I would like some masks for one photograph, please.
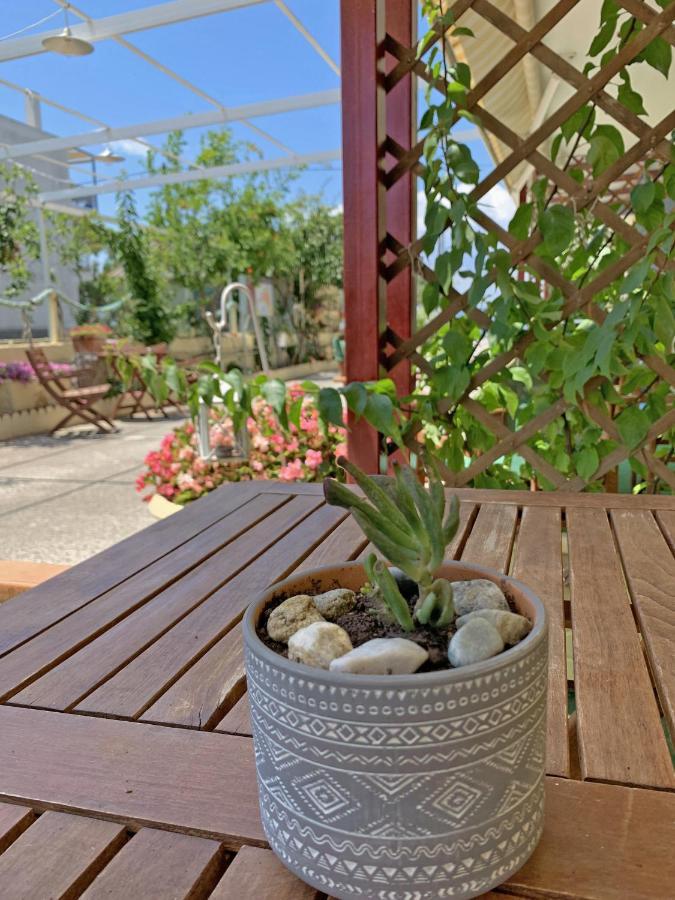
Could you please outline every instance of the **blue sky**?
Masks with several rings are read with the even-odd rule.
[[[127,39],[229,107],[340,87],[338,77],[271,1],[258,5],[129,35]],[[112,41],[98,42],[94,53],[88,57],[69,58],[47,53],[0,64],[0,77],[29,88],[114,126],[210,110],[213,106]],[[257,119],[255,123],[298,153],[340,148],[340,113],[338,105]],[[339,0],[288,0],[287,4],[339,66]],[[58,8],[51,0],[0,0],[0,38],[41,18]],[[323,193],[328,203],[341,203],[341,175],[339,163],[329,163],[304,172],[297,183],[298,189]],[[149,5],[159,0],[83,0],[75,4],[91,17],[98,18]],[[58,134],[78,133],[94,127],[51,107],[43,106],[43,128]],[[142,171],[141,148],[128,143],[120,149],[127,157],[124,165],[100,167],[102,177],[117,175],[122,167],[130,174]],[[23,120],[23,96],[0,84],[0,112]],[[255,141],[266,157],[278,157],[282,151],[237,123],[233,127],[235,138]],[[189,141],[188,158],[194,155],[202,129],[186,131]],[[114,196],[102,194],[99,207],[104,214],[114,212]],[[26,33],[30,34],[62,25],[62,15]],[[162,143],[161,134],[148,139],[154,143]],[[71,23],[81,21],[71,13]]]
[[[305,40],[272,1],[129,35],[129,40],[228,107],[337,88],[340,78]],[[37,91],[52,99],[117,127],[177,115],[213,110],[213,106],[113,41],[98,42],[92,55],[74,59],[49,53],[0,63],[0,77]],[[336,149],[341,146],[339,105],[255,119],[255,123],[298,153]],[[336,63],[340,64],[339,0],[286,0],[287,4]],[[0,38],[57,10],[53,0],[0,0]],[[342,199],[341,167],[338,162],[318,165],[301,173],[294,189],[323,194],[325,201],[338,207]],[[112,148],[126,157],[124,164],[99,166],[99,178],[119,176],[124,170],[131,175],[143,172],[144,148],[129,141]],[[159,0],[81,0],[75,5],[94,19],[150,5]],[[60,135],[78,133],[96,127],[47,105],[43,105],[43,128]],[[0,112],[23,120],[23,96],[0,84]],[[255,141],[266,158],[278,157],[282,151],[238,123],[231,126],[236,139]],[[506,191],[499,186],[485,205],[500,220],[508,219],[510,208]],[[478,135],[470,146],[484,174],[493,165]],[[194,157],[203,128],[187,130],[187,158]],[[98,208],[105,214],[114,214],[114,194],[100,195]],[[26,34],[62,26],[61,14]],[[89,179],[90,171],[83,166],[81,176],[72,168],[74,180]],[[141,208],[148,192],[140,189],[137,193]],[[153,144],[162,144],[162,134],[148,138]],[[71,12],[71,25],[81,21]]]

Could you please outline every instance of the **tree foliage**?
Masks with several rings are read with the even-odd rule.
[[[39,259],[39,244],[38,233],[31,207],[30,200],[37,192],[37,187],[29,172],[15,164],[0,162],[0,275],[4,276],[5,283],[2,290],[7,297],[15,297],[27,288],[31,280],[30,261]]]

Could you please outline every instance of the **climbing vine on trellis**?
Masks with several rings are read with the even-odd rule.
[[[388,370],[409,359],[418,370],[417,390],[402,404],[411,411],[404,433],[409,448],[419,450],[421,439],[439,455],[449,484],[489,487],[531,485],[570,490],[616,488],[610,478],[622,461],[629,460],[639,491],[675,488],[672,466],[675,413],[672,407],[675,199],[674,111],[654,126],[643,121],[650,101],[638,93],[631,77],[636,64],[650,65],[667,80],[671,65],[675,3],[659,0],[660,12],[640,3],[605,0],[583,73],[541,42],[575,3],[561,0],[528,33],[487,0],[459,0],[450,7],[438,0],[423,3],[430,29],[412,52],[387,35],[384,48],[399,62],[386,78],[388,90],[403,77],[417,76],[428,85],[418,145],[407,152],[389,137],[386,148],[396,161],[383,176],[387,189],[412,168],[422,180],[426,202],[423,237],[410,247],[400,247],[388,233],[388,246],[398,257],[385,268],[388,281],[412,263],[422,282],[421,299],[425,324],[405,341],[388,328],[385,337]],[[482,106],[480,100],[528,52],[576,90],[525,139],[515,134]],[[514,47],[477,84],[466,61],[452,61],[446,40],[473,40],[461,17],[470,8],[508,36]],[[527,194],[506,229],[486,212],[484,195],[526,159],[534,171]],[[489,174],[482,174],[468,146],[453,137],[453,126],[464,119],[493,134],[509,151]],[[616,196],[615,182],[630,171],[634,185],[628,197]]]

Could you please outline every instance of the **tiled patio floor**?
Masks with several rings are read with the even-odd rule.
[[[178,415],[169,420],[159,417],[149,422],[144,420],[122,421],[120,434],[100,435],[85,427],[57,437],[39,436],[0,443],[0,559],[21,560],[73,565],[151,524],[154,520],[133,485],[148,451],[157,448],[162,436],[183,419]],[[324,386],[335,386],[334,374],[329,371],[311,376],[313,381]]]
[[[134,482],[147,452],[157,447],[161,439],[182,417],[177,416],[169,422],[163,418],[122,422],[120,434],[100,435],[86,429],[74,431],[63,437],[38,436],[0,443],[0,558],[54,563],[75,564],[152,523],[152,516],[134,489]]]

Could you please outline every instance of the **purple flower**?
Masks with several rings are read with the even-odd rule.
[[[30,364],[24,361],[12,361],[8,362],[0,362],[0,384],[4,381],[16,381],[20,383],[28,383],[33,380],[36,380],[35,372]],[[67,376],[72,374],[74,367],[66,363],[51,363],[51,368],[54,373],[60,376]]]

